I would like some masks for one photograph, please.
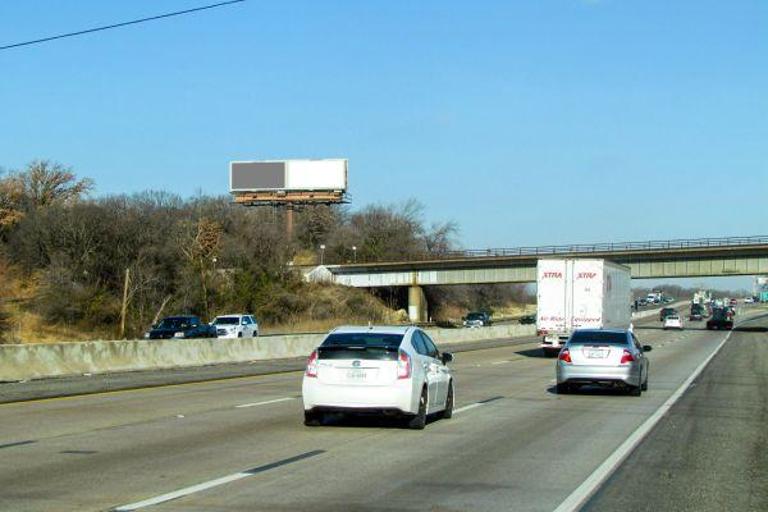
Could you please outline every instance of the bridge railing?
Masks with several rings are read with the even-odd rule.
[[[459,250],[425,254],[422,259],[449,259],[475,257],[539,256],[564,254],[585,253],[623,252],[657,250],[729,247],[739,247],[753,245],[768,245],[768,236],[708,238],[690,239],[656,240],[637,242],[600,243],[508,248],[493,248],[477,250]]]

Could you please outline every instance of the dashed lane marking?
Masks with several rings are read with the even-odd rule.
[[[258,402],[242,404],[235,406],[235,408],[247,408],[277,403],[282,402],[295,400],[295,397],[286,397],[282,398]]]
[[[151,498],[137,502],[116,507],[111,511],[116,512],[129,512],[156,505],[204,491],[216,487],[261,473],[319,455],[326,452],[323,450],[314,450],[247,470],[222,477]]]
[[[462,407],[458,408],[453,411],[455,415],[456,414],[461,413],[475,408],[480,407],[484,404],[477,402],[476,403],[472,403]]]

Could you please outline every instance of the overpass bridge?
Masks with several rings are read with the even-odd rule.
[[[340,285],[363,288],[409,286],[409,316],[416,321],[426,319],[426,301],[421,287],[432,285],[523,283],[535,282],[537,261],[543,258],[592,258],[607,259],[630,267],[632,277],[637,279],[727,276],[768,274],[768,236],[713,238],[634,242],[568,245],[456,251],[429,256],[422,260],[333,265],[326,266],[327,278]]]

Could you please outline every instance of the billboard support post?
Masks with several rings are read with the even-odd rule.
[[[230,162],[229,187],[235,204],[251,207],[266,206],[283,209],[285,213],[285,234],[289,242],[293,240],[295,215],[294,211],[301,206],[316,205],[329,205],[346,203],[348,164],[347,159],[320,159],[314,160],[245,161]]]
[[[290,203],[286,205],[286,219],[285,221],[286,237],[289,243],[293,241],[294,223],[294,205]]]

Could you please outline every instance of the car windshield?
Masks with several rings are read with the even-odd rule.
[[[240,321],[239,322],[239,317],[219,317],[215,319],[214,324],[217,325],[238,325]]]
[[[190,318],[184,318],[173,317],[169,318],[165,318],[158,324],[157,328],[162,329],[185,329],[190,327],[192,323]]]
[[[481,313],[469,313],[467,316],[467,320],[483,320],[485,317],[485,315]]]
[[[597,331],[593,331],[585,330],[581,331],[577,330],[572,335],[569,344],[576,344],[627,345],[627,335],[623,332]]]

